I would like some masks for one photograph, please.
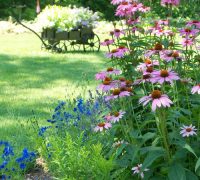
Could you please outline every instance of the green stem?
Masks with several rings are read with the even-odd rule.
[[[166,121],[167,121],[166,117],[166,113],[160,109],[161,110],[157,110],[157,112],[158,124],[157,124],[159,131],[161,135],[162,141],[163,139],[163,146],[166,151],[167,155],[167,161],[169,162],[171,158],[169,145],[168,140],[168,134]]]

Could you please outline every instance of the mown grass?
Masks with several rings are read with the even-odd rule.
[[[96,83],[94,80],[94,74],[104,68],[104,62],[105,64],[103,53],[77,53],[56,54],[45,52],[40,50],[41,43],[33,34],[21,34],[19,35],[10,34],[6,35],[0,35],[0,114],[0,140],[7,140],[15,143],[20,151],[22,147],[31,146],[32,142],[29,127],[26,122],[34,118],[38,120],[39,123],[43,124],[51,115],[59,99],[62,100],[75,97],[80,94],[84,95],[87,89],[95,89]]]

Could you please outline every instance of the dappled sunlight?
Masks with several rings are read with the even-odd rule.
[[[80,95],[87,96],[87,91],[95,88],[96,84],[94,77],[95,73],[103,68],[104,61],[102,53],[76,53],[56,54],[40,50],[40,41],[31,34],[23,34],[19,35],[10,34],[6,35],[0,35],[0,63],[1,61],[0,69],[1,73],[0,80],[0,137],[5,137],[17,132],[16,129],[20,128],[20,123],[24,121],[25,125],[28,120],[34,116],[36,116],[41,124],[46,123],[46,120],[59,100],[72,99]]]

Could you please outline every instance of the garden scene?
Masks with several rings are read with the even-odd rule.
[[[110,180],[114,179],[125,180],[200,180],[200,17],[200,0],[50,0],[35,0],[31,1],[19,0],[0,1],[0,147],[0,180],[78,180]]]

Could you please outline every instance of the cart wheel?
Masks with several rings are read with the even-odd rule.
[[[78,41],[74,40],[68,40],[64,42],[64,50],[67,51],[80,51],[81,47],[81,45]]]
[[[98,35],[94,34],[94,37],[92,38],[88,38],[87,42],[83,44],[84,50],[85,51],[99,52],[100,48],[100,37],[99,39]]]
[[[56,51],[58,53],[62,53],[62,48],[57,48]]]
[[[42,45],[41,45],[41,50],[51,50],[52,47],[47,40],[44,40],[44,42],[45,44],[42,43]],[[46,45],[45,44],[46,44]]]
[[[59,45],[59,47],[61,50],[61,52],[66,52],[67,51],[67,47],[66,46],[65,41],[61,41]]]
[[[56,41],[52,42],[52,46],[51,44],[52,48],[51,47],[52,52],[54,52],[61,53],[62,51],[62,49],[60,47],[60,41]]]

